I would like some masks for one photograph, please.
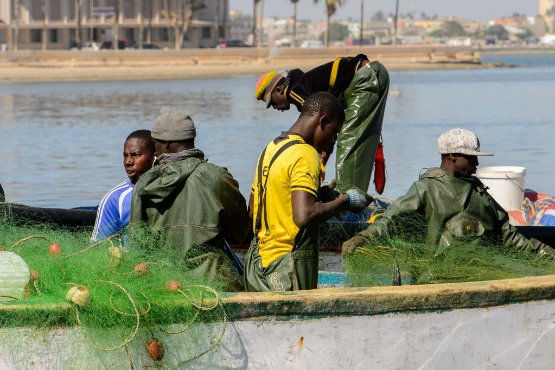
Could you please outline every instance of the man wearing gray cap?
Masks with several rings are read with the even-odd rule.
[[[493,154],[480,152],[480,143],[476,135],[468,130],[457,128],[445,132],[437,139],[438,151],[441,155],[441,165],[427,170],[411,187],[405,196],[399,198],[365,230],[344,243],[342,249],[344,255],[351,255],[356,248],[376,239],[405,235],[416,235],[415,222],[421,221],[425,226],[426,243],[438,245],[440,249],[456,244],[458,240],[478,240],[484,237],[502,241],[505,246],[555,256],[555,250],[535,239],[526,239],[510,224],[508,215],[488,193],[486,188],[478,178],[473,176],[479,163],[477,156],[492,156]]]
[[[182,248],[184,257],[195,257],[196,265],[192,272],[197,277],[209,280],[220,280],[228,278],[228,288],[236,289],[238,280],[232,277],[229,262],[221,252],[225,250],[225,239],[241,243],[247,236],[250,224],[244,197],[240,193],[238,184],[226,169],[207,162],[204,158],[204,153],[194,146],[196,131],[192,119],[185,111],[163,107],[150,133],[154,140],[157,157],[152,168],[141,176],[134,189],[130,217],[130,222],[146,221],[156,227],[163,228],[167,234],[169,242],[178,248]],[[199,250],[195,246],[207,247],[210,252],[199,255]]]

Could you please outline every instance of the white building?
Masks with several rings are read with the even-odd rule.
[[[78,43],[112,41],[118,35],[117,40],[124,40],[128,43],[154,43],[161,47],[173,48],[175,44],[175,33],[174,28],[177,11],[186,0],[167,0],[170,18],[165,8],[166,0],[0,0],[0,44],[6,44],[9,49],[67,49]],[[205,3],[205,8],[197,11],[183,43],[184,48],[211,47],[226,38],[228,27],[227,23],[228,5],[229,0],[196,0],[195,3]]]

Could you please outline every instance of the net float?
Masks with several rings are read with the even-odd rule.
[[[54,243],[49,246],[49,252],[50,256],[55,257],[61,253],[62,249],[59,243]]]
[[[152,338],[148,340],[147,345],[147,350],[149,354],[150,357],[155,361],[159,361],[163,359],[164,355],[164,348],[162,344],[159,339],[156,338]]]
[[[89,303],[90,299],[90,292],[86,287],[82,286],[72,286],[74,287],[70,288],[66,295],[66,299],[82,307],[86,306]]]

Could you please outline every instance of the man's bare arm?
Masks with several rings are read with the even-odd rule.
[[[293,190],[291,196],[293,219],[294,223],[300,228],[312,226],[319,226],[332,217],[337,215],[341,211],[349,209],[349,198],[346,194],[342,194],[334,200],[326,203],[318,202],[316,196],[308,192],[299,190]]]

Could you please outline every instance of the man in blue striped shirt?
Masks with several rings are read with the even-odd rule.
[[[119,232],[126,227],[129,222],[133,187],[138,180],[141,174],[151,169],[155,153],[154,143],[149,130],[138,130],[131,133],[127,138],[124,145],[123,158],[123,162],[128,178],[109,191],[104,197],[100,203],[97,213],[95,225],[91,239],[93,240],[101,240]]]

